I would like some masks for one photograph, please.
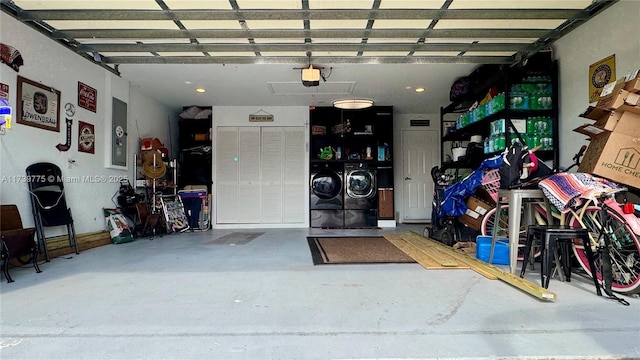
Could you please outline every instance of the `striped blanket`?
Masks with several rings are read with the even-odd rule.
[[[567,212],[573,207],[578,207],[583,203],[583,199],[589,199],[594,197],[594,195],[613,188],[618,188],[619,185],[610,181],[585,173],[561,173],[553,175],[539,183],[539,187],[554,206],[562,212]]]

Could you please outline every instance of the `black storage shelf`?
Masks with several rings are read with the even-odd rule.
[[[484,98],[488,90],[494,86],[500,92],[505,92],[505,109],[485,117],[460,129],[449,131],[441,140],[441,165],[443,169],[456,169],[469,168],[469,164],[464,158],[454,162],[445,162],[445,143],[468,141],[472,135],[480,135],[486,138],[490,132],[490,123],[499,119],[505,119],[507,123],[506,133],[511,134],[516,130],[508,125],[513,119],[527,119],[533,117],[548,117],[553,119],[552,128],[553,149],[536,151],[537,157],[542,160],[553,160],[553,166],[557,166],[559,159],[558,93],[557,62],[550,59],[546,53],[536,55],[536,59],[530,59],[528,65],[504,68],[491,76],[472,92],[476,96],[471,100],[453,102],[441,108],[440,115],[444,133],[445,122],[452,123],[452,113],[456,118],[468,111],[475,101]],[[538,83],[551,84],[551,91],[552,109],[510,109],[510,103],[511,95],[510,90],[512,85],[522,83],[533,84]],[[546,76],[551,81],[527,81],[531,76]],[[502,152],[502,150],[488,154],[484,154],[485,159],[493,156]]]
[[[385,188],[385,194],[393,194],[393,106],[375,106],[367,109],[357,110],[342,110],[332,107],[316,107],[310,110],[310,141],[309,160],[310,168],[328,168],[343,171],[347,163],[360,163],[371,169],[375,169],[377,188]],[[389,220],[394,218],[393,203],[393,196],[377,198],[378,203],[369,210],[375,213],[376,220]],[[321,153],[331,151],[333,158],[325,160],[320,158]],[[311,210],[310,217],[310,222],[314,228],[313,214],[319,210]],[[384,151],[384,160],[378,160],[380,151]],[[386,212],[381,215],[378,211],[383,206]],[[341,155],[340,159],[334,158],[339,150]],[[343,213],[343,220],[348,217]]]
[[[213,143],[209,136],[212,129],[212,117],[210,114],[208,117],[195,119],[189,118],[180,118],[178,122],[179,135],[178,140],[178,144],[180,152],[178,157],[179,163],[178,186],[181,188],[187,185],[206,185],[210,194],[212,183],[211,175],[212,171],[212,151],[210,150],[205,154],[198,150],[198,148],[212,147]],[[198,106],[203,110],[207,109],[212,110],[212,106]],[[184,110],[191,107],[183,107]],[[201,139],[204,134],[205,139]]]
[[[479,134],[485,136],[488,134],[488,124],[496,120],[504,118],[517,119],[525,119],[529,117],[540,116],[554,116],[554,110],[510,110],[504,109],[487,116],[480,120],[470,124],[462,128],[449,133],[445,136],[444,136],[442,141],[461,141],[468,140],[469,136]]]
[[[312,164],[319,164],[342,163],[356,163],[377,164],[379,168],[381,166],[390,166],[392,162],[390,161],[380,161],[373,159],[374,160],[368,159],[338,159],[340,160],[332,159],[328,160],[316,159],[311,159],[310,162]]]

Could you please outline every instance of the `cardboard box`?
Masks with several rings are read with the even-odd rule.
[[[466,205],[467,205],[467,210],[465,214],[459,217],[458,216],[458,221],[464,224],[470,228],[474,230],[478,230],[481,228],[481,224],[484,217],[488,211],[495,207],[495,206],[475,196],[472,196],[468,198]]]
[[[619,82],[607,84],[603,89],[602,94],[596,106],[601,109],[607,110],[630,111],[636,113],[640,113],[640,94],[634,93],[624,90],[625,83],[621,81],[617,81]]]
[[[606,131],[614,131],[619,122],[619,121],[622,116],[623,112],[615,111],[609,111],[595,108],[591,107],[586,110],[595,109],[588,114],[584,113],[580,115],[581,117],[590,118],[589,116],[596,116],[599,114],[605,114],[594,123],[592,124],[586,124],[579,127],[573,130],[573,131],[587,135],[591,137],[598,135]]]
[[[578,171],[589,173],[612,180],[612,181],[637,188],[640,188],[640,137],[626,134],[618,131],[606,132],[593,137],[579,167]]]
[[[625,90],[634,93],[640,93],[640,79],[636,78],[625,83],[624,91]]]
[[[625,79],[625,83],[624,90],[631,92],[640,93],[640,69],[639,69],[627,75],[624,79]]]
[[[622,113],[614,129],[615,132],[619,132],[624,134],[633,136],[640,137],[640,115],[632,112],[627,111],[627,112]]]
[[[595,106],[590,106],[578,116],[589,119],[594,120],[598,120],[606,116],[610,116],[611,110],[606,110],[601,108],[593,107]]]

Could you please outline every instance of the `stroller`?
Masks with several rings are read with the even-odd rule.
[[[432,204],[431,226],[425,227],[423,235],[441,242],[447,245],[452,246],[460,236],[455,225],[455,218],[449,216],[445,217],[441,217],[441,207],[444,197],[445,189],[452,183],[453,175],[445,173],[438,166],[434,166],[431,170],[431,174],[434,184],[434,190]]]
[[[457,217],[464,215],[467,209],[465,199],[474,194],[476,188],[481,185],[484,174],[486,170],[499,168],[502,163],[502,158],[500,155],[484,160],[477,169],[459,182],[452,183],[453,176],[441,173],[436,166],[430,171],[434,181],[434,193],[432,219],[432,223],[431,227],[425,229],[425,234],[434,239],[451,246],[463,238],[468,236],[465,226],[457,221]]]

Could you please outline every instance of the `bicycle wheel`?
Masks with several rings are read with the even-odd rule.
[[[640,243],[638,238],[633,232],[625,220],[616,213],[608,210],[607,215],[610,219],[611,244],[609,250],[612,266],[613,277],[612,282],[612,290],[619,293],[630,294],[640,292]],[[596,249],[599,232],[602,226],[600,207],[592,206],[586,209],[580,220],[573,214],[567,218],[567,225],[576,228],[585,228],[589,230],[595,259],[596,275],[599,282],[603,282],[602,276],[600,272],[602,260],[601,255]],[[589,265],[582,241],[574,238],[572,249],[581,267],[591,276],[593,275]]]
[[[482,235],[491,236],[493,235],[493,229],[496,223],[496,218],[497,206],[486,213],[482,221],[480,230]],[[508,237],[508,214],[509,204],[501,205],[501,209],[497,216],[499,227],[497,236],[502,237]],[[527,229],[523,218],[524,212],[521,212],[521,216],[519,236],[518,260],[520,261],[524,259],[524,250],[527,234]],[[538,205],[535,205],[536,217],[535,215],[536,221],[540,226],[546,224],[546,212],[544,208]],[[534,257],[537,258],[542,254],[539,248],[534,248]]]

